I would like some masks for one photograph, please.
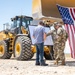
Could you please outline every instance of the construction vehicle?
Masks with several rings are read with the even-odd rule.
[[[31,17],[20,15],[22,16],[16,16],[13,18],[11,18],[12,23],[13,23],[10,28],[9,30],[8,24],[3,25],[6,27],[4,27],[5,29],[4,30],[0,32],[0,58],[3,59],[10,59],[12,55],[13,54],[16,59],[19,60],[27,60],[31,59],[36,51],[36,49],[34,45],[32,45],[30,35],[28,28],[28,27],[31,23],[33,20],[33,18]],[[45,58],[50,59],[51,59],[51,57],[49,53],[50,53],[49,46],[45,46],[44,48],[45,56]],[[46,56],[47,53],[49,55]]]
[[[75,0],[33,0],[32,4],[33,2],[32,7],[32,15],[33,19],[40,20],[41,19],[42,20],[49,21],[49,19],[51,23],[52,21],[52,23],[56,21],[59,22],[63,23],[62,18],[61,20],[61,16],[58,10],[57,5],[58,4],[62,6],[69,7],[75,7]],[[47,23],[48,23],[48,22],[47,21]]]
[[[10,28],[9,30],[6,23],[5,27],[6,25],[6,29],[0,32],[0,58],[5,59],[10,59],[13,53],[15,57],[15,58],[19,60],[27,60],[32,58],[33,56],[33,54],[31,50],[31,41],[29,37],[28,36],[28,31],[24,29],[26,25],[26,29],[30,23],[33,19],[32,17],[24,16],[17,16],[13,18],[11,18],[11,20],[13,23]]]

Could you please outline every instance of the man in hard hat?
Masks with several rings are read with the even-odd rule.
[[[54,64],[58,65],[58,61],[61,60],[61,65],[65,65],[65,57],[64,53],[65,43],[67,39],[66,35],[66,31],[63,29],[61,24],[57,22],[54,22],[54,27],[55,29],[51,31],[50,31],[45,35],[47,36],[52,35],[53,40],[54,44],[53,47],[54,53],[55,63]]]

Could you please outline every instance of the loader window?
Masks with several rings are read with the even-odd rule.
[[[33,22],[29,20],[22,22],[22,25],[26,28],[28,28],[28,24],[29,25]]]
[[[30,21],[27,21],[27,25],[31,24],[30,23]]]
[[[32,19],[30,22],[30,26],[32,23]]]
[[[12,18],[12,20],[13,24],[12,24],[11,28],[15,28],[23,26],[26,28],[28,28],[28,25],[30,25],[33,19],[30,17],[19,16],[18,18],[18,15],[16,20],[16,18]]]
[[[30,19],[28,22],[27,20],[27,25],[31,25],[32,23],[32,21]]]
[[[17,21],[17,27],[19,27],[19,21]]]
[[[22,22],[22,24],[26,29],[26,23],[24,22]]]
[[[17,27],[17,22],[18,21],[14,20],[11,26],[11,28],[13,28]]]

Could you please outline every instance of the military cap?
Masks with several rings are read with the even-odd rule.
[[[57,25],[58,26],[62,26],[59,22]]]
[[[55,22],[53,23],[54,27],[58,25],[58,22]]]
[[[58,23],[59,22],[54,22],[54,25],[57,25]]]

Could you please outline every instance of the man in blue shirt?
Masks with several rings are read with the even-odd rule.
[[[36,26],[33,32],[33,38],[35,39],[36,51],[36,65],[38,65],[45,66],[49,64],[45,64],[43,57],[44,55],[44,42],[46,38],[46,36],[45,29],[43,25],[44,25],[43,21],[40,21],[37,27]]]

